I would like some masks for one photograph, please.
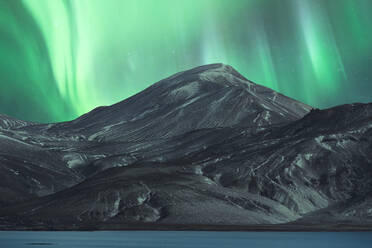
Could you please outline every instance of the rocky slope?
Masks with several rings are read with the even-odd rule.
[[[0,211],[0,224],[7,228],[15,223],[19,226],[48,225],[83,226],[87,224],[105,226],[113,225],[117,227],[144,224],[181,226],[185,225],[208,226],[225,225],[242,226],[287,223],[318,226],[329,223],[346,223],[356,225],[370,225],[372,221],[371,197],[372,185],[372,104],[358,104],[346,105],[324,110],[317,110],[245,79],[229,65],[213,64],[182,72],[161,81],[133,97],[111,106],[98,108],[70,122],[45,125],[41,124],[15,125],[0,131],[0,168],[3,179],[0,184],[0,190],[4,192],[2,200],[4,206]]]
[[[0,114],[0,130],[2,130],[19,127],[29,125],[33,124],[30,122],[28,122],[16,119],[9,116]]]
[[[310,111],[311,107],[289,98],[265,87],[253,83],[247,80],[231,67],[223,64],[212,64],[182,72],[156,83],[133,97],[108,107],[99,107],[75,120],[70,122],[53,125],[47,130],[51,134],[60,135],[73,134],[82,139],[86,139],[90,141],[135,141],[148,139],[172,137],[186,132],[200,129],[233,126],[238,125],[246,127],[250,126],[257,127],[279,124],[298,119]]]

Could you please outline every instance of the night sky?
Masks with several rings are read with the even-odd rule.
[[[70,120],[100,105],[108,105],[124,99],[144,89],[157,81],[177,72],[204,64],[220,62],[231,65],[250,80],[272,88],[315,107],[324,108],[346,103],[372,101],[372,0],[78,0],[74,1],[42,0],[0,0],[0,113],[7,114],[21,119],[42,122],[50,122]]]

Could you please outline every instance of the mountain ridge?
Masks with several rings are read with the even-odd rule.
[[[154,84],[138,94],[113,105],[98,108],[70,122],[19,126],[0,131],[0,169],[5,182],[22,177],[22,183],[28,187],[14,186],[14,191],[0,198],[0,226],[10,229],[13,222],[17,227],[54,226],[69,228],[90,225],[99,225],[107,228],[151,225],[208,227],[227,226],[231,229],[264,225],[283,225],[283,230],[294,225],[308,226],[316,229],[342,223],[355,227],[371,225],[372,219],[369,195],[372,189],[372,104],[349,104],[323,110],[313,108],[246,79],[230,66],[219,64],[212,64],[177,73]],[[29,171],[42,165],[44,178]],[[8,183],[0,183],[0,190],[7,189]],[[18,199],[9,201],[9,194]],[[50,178],[59,179],[51,184]]]

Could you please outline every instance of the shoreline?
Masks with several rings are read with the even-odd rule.
[[[289,224],[265,225],[190,225],[177,225],[141,224],[110,224],[100,225],[100,223],[81,225],[51,225],[13,226],[9,225],[3,226],[0,225],[0,231],[210,231],[233,232],[372,232],[372,225],[357,225],[335,224],[311,225]]]

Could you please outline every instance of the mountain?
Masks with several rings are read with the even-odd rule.
[[[248,81],[230,66],[221,64],[213,64],[196,68],[176,74],[155,84],[136,95],[128,99],[108,107],[100,107],[71,122],[54,125],[50,130],[56,133],[68,131],[77,135],[81,135],[91,141],[103,140],[108,141],[135,141],[149,139],[169,137],[200,129],[233,126],[238,125],[246,127],[251,126],[256,128],[258,127],[284,123],[298,119],[310,111],[311,107],[289,98],[272,90]]]
[[[63,123],[14,125],[5,130],[0,130],[0,168],[5,179],[1,180],[0,190],[7,193],[1,200],[5,202],[0,210],[0,224],[4,229],[21,228],[119,228],[157,228],[164,226],[175,228],[214,228],[239,229],[250,226],[266,228],[290,229],[299,226],[313,228],[343,226],[372,227],[371,197],[372,183],[372,104],[349,104],[323,110],[318,110],[247,80],[231,67],[223,64],[214,64],[199,67],[176,74],[155,84],[134,96],[111,106],[98,108],[72,121]],[[34,180],[39,182],[38,187],[32,187]]]
[[[80,181],[80,176],[65,166],[65,163],[53,152],[53,148],[46,148],[42,142],[36,142],[30,138],[28,133],[20,130],[19,128],[33,126],[33,123],[21,121],[10,117],[1,115],[0,120],[0,206],[8,206],[13,203],[20,202],[38,196],[44,196],[69,187]]]

